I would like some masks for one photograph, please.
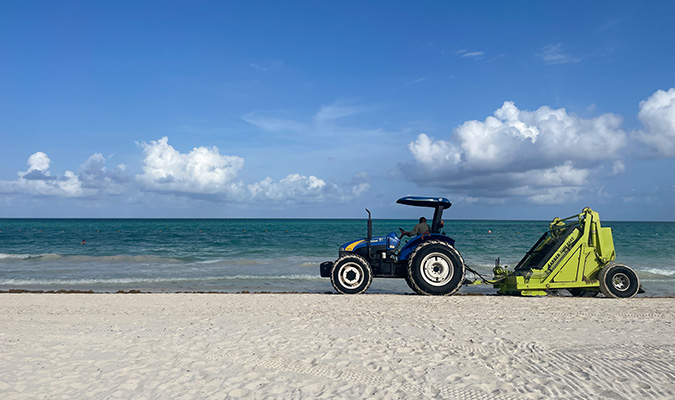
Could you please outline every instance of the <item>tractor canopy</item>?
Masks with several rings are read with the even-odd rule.
[[[441,206],[443,210],[449,208],[453,205],[447,198],[437,197],[429,197],[409,196],[399,198],[396,203],[407,205],[421,207],[428,207],[435,208]]]
[[[419,207],[427,207],[434,208],[434,214],[431,226],[431,233],[440,233],[443,210],[450,208],[452,204],[447,198],[439,197],[406,196],[397,200],[397,203],[407,205]]]

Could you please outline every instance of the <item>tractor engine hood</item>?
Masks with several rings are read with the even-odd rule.
[[[396,248],[400,241],[395,232],[392,232],[384,236],[373,237],[370,243],[372,247],[377,246],[383,246],[388,245],[389,249],[392,250]],[[367,239],[361,239],[346,243],[341,246],[339,250],[341,252],[353,252],[362,247],[367,247]]]

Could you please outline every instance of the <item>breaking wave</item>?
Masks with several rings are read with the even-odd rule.
[[[42,286],[65,285],[74,285],[78,286],[87,285],[105,286],[114,285],[145,284],[150,284],[154,285],[163,284],[199,282],[207,282],[249,280],[259,281],[278,280],[291,280],[312,281],[323,280],[317,275],[288,274],[290,275],[241,275],[210,277],[158,278],[120,278],[72,279],[10,279],[0,280],[0,286]]]
[[[636,268],[636,271],[640,277],[648,278],[661,278],[666,277],[671,278],[675,278],[675,269],[672,270],[660,268],[655,268]]]
[[[49,258],[53,259],[62,257],[61,255],[49,253],[45,254],[14,254],[0,253],[0,260],[27,260],[32,259]]]
[[[169,258],[150,255],[115,255],[101,256],[79,255],[65,255],[49,253],[43,254],[12,254],[0,253],[0,261],[5,260],[19,260],[42,261],[56,261],[82,263],[91,262],[118,263],[157,263],[161,262],[170,263],[176,263],[185,261],[177,258]]]

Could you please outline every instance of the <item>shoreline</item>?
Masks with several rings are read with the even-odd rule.
[[[9,289],[5,290],[0,290],[0,295],[11,294],[94,294],[98,295],[107,294],[211,294],[219,295],[232,294],[254,294],[287,295],[325,295],[354,296],[340,294],[333,291],[314,292],[306,291],[250,291],[246,290],[236,291],[160,291],[129,289],[131,290],[103,291],[72,289],[44,290],[22,289]],[[504,295],[498,294],[495,290],[495,293],[455,293],[451,296],[428,296],[441,298],[474,296],[479,297],[509,297],[524,298],[553,297],[557,298],[562,297],[574,297],[569,295],[551,294],[544,296],[520,296]],[[413,296],[428,297],[412,293],[375,293],[364,293],[355,296]],[[651,296],[647,294],[642,294],[630,299],[617,299],[627,301],[638,299],[675,299],[675,295],[669,295]],[[600,295],[594,299],[604,298],[604,296]]]
[[[0,397],[9,399],[50,398],[222,398],[267,399],[369,398],[382,399],[411,398],[475,399],[622,398],[666,399],[675,397],[675,298],[611,299],[549,296],[534,298],[489,295],[437,297],[386,294],[353,296],[293,293],[139,293],[132,296],[79,293],[60,294],[14,293],[0,296],[0,366],[0,383]]]

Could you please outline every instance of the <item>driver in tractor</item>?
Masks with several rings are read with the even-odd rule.
[[[420,217],[419,222],[419,223],[415,225],[412,231],[405,231],[401,228],[399,228],[401,231],[402,235],[406,235],[412,237],[425,234],[425,233],[429,232],[430,228],[426,221],[426,217]]]

